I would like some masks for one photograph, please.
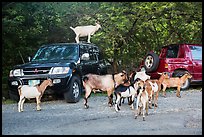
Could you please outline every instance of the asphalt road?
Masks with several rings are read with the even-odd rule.
[[[2,105],[2,134],[5,135],[202,135],[202,91],[193,89],[181,93],[182,98],[178,98],[174,92],[168,93],[166,98],[159,96],[157,112],[153,113],[153,109],[148,110],[150,115],[146,116],[146,121],[143,121],[141,116],[134,120],[134,111],[130,109],[127,103],[122,104],[120,112],[115,112],[114,107],[109,107],[107,103],[108,101],[107,96],[91,96],[88,101],[89,109],[84,109],[82,98],[78,103],[67,103],[63,100],[48,101],[42,102],[41,106],[42,110],[40,111],[36,111],[36,103],[24,103],[24,112],[19,113],[17,110],[17,104]]]

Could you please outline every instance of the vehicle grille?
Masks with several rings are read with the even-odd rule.
[[[48,74],[51,68],[52,67],[43,67],[39,68],[27,68],[23,69],[24,76],[25,75],[33,75],[44,74]]]

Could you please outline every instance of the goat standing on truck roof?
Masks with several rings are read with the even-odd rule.
[[[75,32],[76,36],[75,39],[77,44],[78,42],[79,44],[79,38],[82,37],[88,36],[88,41],[86,42],[91,43],[90,41],[91,35],[93,35],[100,27],[101,29],[101,25],[98,23],[97,22],[95,26],[91,25],[87,26],[78,26],[74,28],[73,27],[69,27]]]
[[[162,83],[163,87],[163,95],[166,96],[166,88],[169,87],[167,88],[173,87],[177,87],[177,89],[176,96],[180,98],[181,97],[180,94],[180,89],[181,87],[185,82],[189,77],[189,79],[192,78],[192,75],[188,73],[184,74],[182,77],[178,78],[180,77],[173,77],[164,79]]]
[[[48,86],[52,86],[53,84],[51,79],[46,79],[48,80],[44,80],[41,85],[37,86],[39,85],[33,86],[25,85],[21,85],[18,87],[18,91],[20,96],[20,99],[18,103],[18,111],[21,112],[23,111],[23,105],[26,98],[30,99],[31,98],[36,98],[37,108],[38,111],[41,110],[40,104],[41,102],[41,97],[43,96],[44,92],[47,87]]]
[[[116,87],[121,84],[128,79],[127,77],[127,73],[124,71],[121,72],[117,74],[109,74],[103,75],[89,74],[85,75],[83,79],[83,85],[85,89],[84,103],[84,107],[87,108],[89,107],[87,103],[88,98],[91,93],[91,91],[95,92],[95,90],[107,91],[108,96],[109,100],[108,104],[111,106],[113,105],[113,92],[115,88]]]

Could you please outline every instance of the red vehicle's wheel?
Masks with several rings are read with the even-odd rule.
[[[147,72],[151,72],[155,71],[158,67],[159,63],[159,59],[158,55],[152,52],[151,52],[149,53],[148,53],[146,57],[144,62],[144,66]]]

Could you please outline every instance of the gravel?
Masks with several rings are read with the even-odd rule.
[[[113,107],[108,107],[108,100],[107,96],[91,96],[88,100],[89,108],[85,109],[83,105],[83,98],[77,103],[67,103],[63,100],[45,101],[41,103],[42,111],[36,111],[36,103],[24,103],[24,112],[19,113],[17,110],[17,104],[2,105],[2,134],[5,135],[202,135],[202,91],[195,89],[184,91],[181,92],[181,98],[176,97],[175,89],[171,92],[167,92],[167,97],[165,98],[159,95],[158,106],[154,114],[153,109],[149,109],[149,115],[146,116],[146,121],[142,121],[142,116],[138,116],[138,118],[134,120],[134,110],[131,110],[126,101],[121,107],[121,111],[116,112]]]

